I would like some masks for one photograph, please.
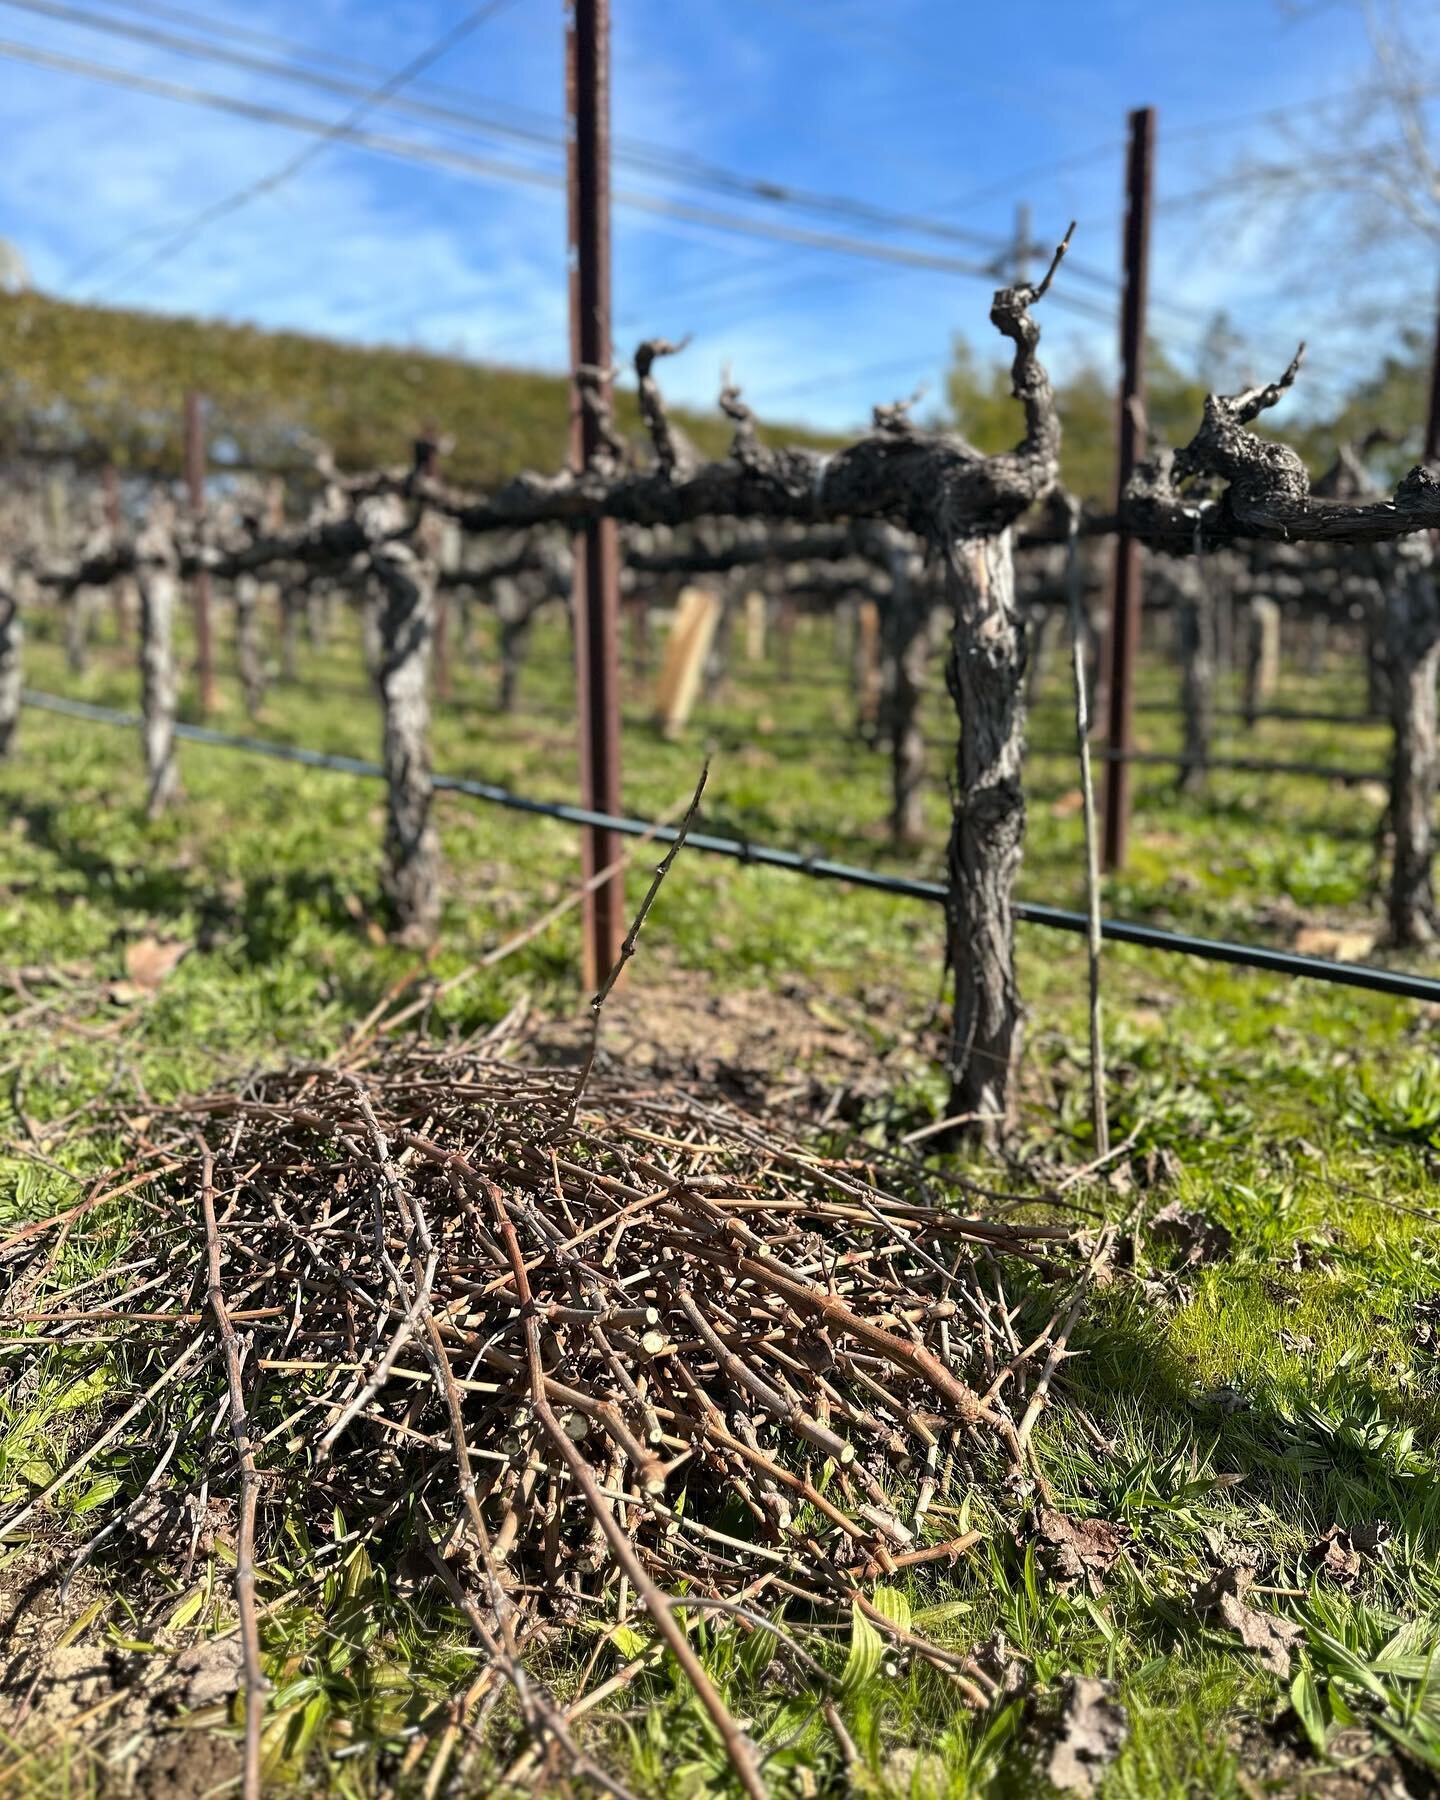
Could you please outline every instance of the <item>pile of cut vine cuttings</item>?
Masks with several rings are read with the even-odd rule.
[[[1005,1258],[1068,1287],[1078,1266],[1068,1228],[968,1217],[963,1185],[870,1149],[823,1157],[727,1102],[599,1066],[588,1075],[515,1062],[484,1043],[460,1049],[414,1043],[377,1047],[343,1065],[293,1067],[131,1122],[137,1150],[61,1219],[20,1231],[0,1247],[4,1329],[106,1358],[122,1344],[138,1401],[100,1418],[80,1458],[128,1444],[131,1468],[157,1472],[114,1506],[151,1506],[166,1487],[167,1400],[177,1382],[210,1393],[188,1462],[237,1507],[238,1597],[252,1759],[265,1707],[253,1584],[282,1488],[318,1521],[362,1518],[372,1556],[403,1553],[433,1578],[479,1639],[492,1680],[508,1681],[531,1758],[617,1789],[578,1744],[572,1728],[588,1697],[562,1709],[527,1670],[526,1650],[560,1627],[629,1620],[664,1642],[694,1684],[745,1789],[763,1794],[757,1751],[708,1681],[694,1647],[695,1622],[713,1612],[756,1630],[783,1600],[788,1612],[774,1654],[801,1656],[804,1624],[863,1614],[906,1655],[924,1657],[984,1705],[995,1686],[971,1658],[921,1639],[870,1597],[898,1569],[959,1557],[976,1541],[957,1502],[982,1470],[1004,1483],[1024,1465],[1027,1435],[1060,1347],[1056,1325],[1022,1344],[1001,1280]],[[113,1268],[66,1287],[58,1247],[122,1194],[140,1217]],[[43,1494],[0,1528],[6,1538],[45,1504]]]

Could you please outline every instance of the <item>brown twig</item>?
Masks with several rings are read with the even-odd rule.
[[[634,954],[640,931],[651,907],[683,844],[696,815],[708,779],[709,761],[707,757],[686,812],[675,837],[655,871],[648,889],[633,919],[616,960],[606,975],[590,1006],[591,1030],[586,1055],[576,1080],[570,1115],[572,1123],[591,1074],[597,1052],[602,1008],[626,965]]]
[[[1078,540],[1079,506],[1068,494],[1065,498],[1068,532],[1066,582],[1070,625],[1077,747],[1082,795],[1087,909],[1087,953],[1089,1049],[1092,1123],[1097,1157],[1108,1156],[1109,1142],[1101,994],[1101,911],[1096,812],[1089,743],[1090,723],[1083,640],[1082,574]]]
[[[757,1766],[752,1746],[720,1698],[687,1637],[673,1617],[670,1600],[649,1577],[597,1485],[592,1471],[553,1414],[547,1396],[534,1304],[522,1254],[499,1187],[491,1187],[490,1199],[511,1263],[524,1323],[531,1403],[540,1422],[582,1492],[615,1557],[692,1686],[721,1739],[735,1773],[752,1800],[768,1800],[768,1791]],[[643,904],[631,936],[637,932],[646,909]],[[704,782],[703,774],[693,804],[697,804]],[[651,891],[657,891],[663,866]]]
[[[201,1203],[206,1245],[208,1281],[207,1295],[224,1356],[230,1401],[230,1421],[240,1473],[240,1505],[236,1549],[235,1584],[245,1679],[245,1726],[243,1788],[245,1800],[259,1800],[261,1789],[261,1735],[267,1683],[262,1669],[256,1602],[254,1551],[256,1510],[260,1480],[249,1435],[240,1347],[226,1304],[222,1283],[221,1246],[215,1211],[212,1151],[201,1141]]]

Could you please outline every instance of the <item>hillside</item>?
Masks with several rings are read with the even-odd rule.
[[[177,473],[180,467],[182,394],[195,387],[208,398],[212,456],[279,469],[305,464],[312,439],[330,446],[342,468],[359,469],[397,462],[422,421],[433,421],[455,442],[445,470],[456,482],[490,484],[523,468],[556,469],[564,456],[567,403],[563,378],[407,348],[359,346],[294,332],[79,304],[30,291],[0,294],[0,456],[68,455],[139,472]],[[703,450],[719,453],[729,441],[729,427],[720,415],[675,415]],[[773,425],[764,434],[775,441],[824,444],[815,433]],[[618,396],[620,427],[628,433],[639,429],[633,395]]]

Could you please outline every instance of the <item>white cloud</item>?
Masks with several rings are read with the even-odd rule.
[[[1210,28],[1198,36],[1192,10],[1097,0],[1091,32],[1061,30],[1073,13],[1025,0],[982,22],[948,0],[898,0],[889,8],[765,0],[676,8],[671,0],[626,0],[616,8],[615,130],[810,189],[860,194],[906,210],[929,210],[970,192],[983,196],[951,218],[1003,236],[1016,198],[1029,198],[1041,238],[1080,217],[1076,256],[1109,271],[1118,263],[1119,156],[1074,159],[1119,134],[1124,105],[1136,91],[1161,101],[1161,194],[1227,164],[1241,140],[1182,136],[1194,120],[1292,101],[1345,84],[1354,34],[1255,28],[1251,43],[1225,23],[1254,17],[1261,0],[1215,0]],[[560,368],[566,352],[563,210],[560,195],[453,176],[332,145],[285,187],[216,222],[120,299],[162,310],[207,313],[370,340],[381,338]],[[615,220],[617,344],[623,356],[641,334],[697,332],[692,350],[665,367],[665,387],[677,400],[711,405],[725,359],[759,411],[845,427],[908,385],[907,367],[938,384],[955,330],[989,354],[986,286],[739,238],[620,211]],[[219,114],[0,61],[0,102],[9,126],[0,194],[0,235],[17,243],[41,286],[64,290],[67,275],[98,249],[129,244],[78,291],[99,291],[187,217],[268,172],[309,138]],[[1333,292],[1277,311],[1274,292],[1291,252],[1259,214],[1237,216],[1219,235],[1160,212],[1152,292],[1189,309],[1174,341],[1194,340],[1208,311],[1225,305],[1268,355],[1308,315],[1318,366],[1351,298],[1337,279]],[[559,116],[561,65],[558,11],[521,4],[485,26],[434,75],[452,88]],[[226,15],[245,28],[302,36],[394,69],[456,17],[458,0],[392,9],[368,0],[313,0],[303,11],[268,0]],[[347,102],[16,15],[12,34],[34,44],[335,119]],[[1058,365],[1113,360],[1113,332],[1055,306],[1045,316],[1046,354]],[[459,135],[375,116],[373,126],[455,146]],[[1015,46],[1027,48],[1035,72],[1017,96]],[[1105,293],[1061,276],[1071,294],[1106,301]],[[643,184],[636,171],[616,168],[617,185]],[[746,202],[705,197],[731,212]]]

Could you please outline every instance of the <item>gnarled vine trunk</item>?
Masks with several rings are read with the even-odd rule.
[[[304,591],[294,583],[288,583],[281,590],[280,603],[281,677],[286,684],[294,684],[298,678],[298,639],[300,615],[306,603]]]
[[[1253,596],[1248,603],[1246,627],[1246,647],[1243,692],[1243,712],[1246,726],[1253,730],[1264,704],[1273,698],[1279,671],[1281,618],[1279,605],[1266,596]]]
[[[923,699],[928,685],[931,603],[923,584],[914,580],[905,547],[891,544],[884,553],[891,589],[880,620],[881,685],[880,729],[889,746],[891,769],[890,833],[896,844],[916,844],[924,834],[923,795],[925,771],[925,744],[921,717]]]
[[[1440,601],[1435,568],[1428,546],[1416,541],[1400,558],[1387,593],[1385,638],[1393,735],[1390,810],[1394,845],[1389,902],[1390,937],[1398,947],[1433,943],[1440,929],[1434,879],[1436,802],[1440,784],[1440,743],[1437,739],[1437,678],[1440,674]]]
[[[87,586],[77,586],[67,596],[64,608],[64,634],[67,669],[74,674],[82,674],[87,666],[90,635],[96,597],[95,590]]]
[[[22,687],[23,629],[15,571],[8,562],[0,561],[0,757],[9,751],[19,721]]]
[[[312,581],[307,584],[305,595],[305,609],[307,636],[312,649],[323,650],[328,646],[330,631],[332,589],[328,583]]]
[[[1330,620],[1326,612],[1318,604],[1307,621],[1305,635],[1305,673],[1313,678],[1324,673],[1328,657],[1329,634]]]
[[[945,675],[960,725],[948,864],[947,954],[954,981],[954,1016],[948,1064],[951,1116],[964,1120],[970,1133],[992,1143],[1002,1137],[1012,1118],[1014,1076],[1021,1044],[1023,1016],[1014,965],[1013,887],[1022,859],[1025,816],[1023,785],[1025,636],[1023,617],[1016,603],[1011,534],[1008,529],[991,538],[954,541],[946,546],[946,576],[955,616]]]
[[[380,619],[384,604],[383,595],[375,582],[367,581],[361,584],[358,606],[360,621],[362,652],[365,669],[372,681],[378,680],[383,653],[380,625]]]
[[[259,581],[252,575],[238,575],[234,585],[234,599],[237,667],[248,716],[257,718],[263,705],[265,682],[264,662],[259,635]]]
[[[1214,726],[1216,661],[1216,611],[1214,597],[1201,569],[1180,563],[1174,570],[1177,611],[1177,648],[1181,666],[1181,691],[1183,726],[1183,758],[1176,784],[1184,791],[1197,791],[1207,778]]]
[[[148,786],[147,816],[156,818],[180,795],[174,736],[177,684],[173,642],[173,623],[178,594],[178,563],[168,519],[154,519],[137,540],[137,583],[140,600],[140,664],[142,703],[142,734]]]
[[[776,645],[777,677],[782,684],[787,684],[793,679],[794,657],[794,641],[797,619],[797,606],[793,596],[782,591],[777,602],[774,633]]]
[[[499,653],[500,675],[499,702],[501,711],[509,715],[518,709],[520,681],[532,634],[534,605],[516,581],[501,577],[493,583],[493,596],[499,630]]]
[[[430,936],[439,918],[439,844],[431,816],[433,790],[429,745],[429,681],[436,598],[436,564],[423,541],[423,528],[412,543],[394,539],[374,544],[370,563],[381,593],[380,625],[381,659],[376,679],[383,710],[383,758],[387,782],[387,810],[382,885],[398,932],[415,940]]]
[[[1387,646],[1389,633],[1387,624],[1388,591],[1377,582],[1365,605],[1363,628],[1366,663],[1366,697],[1365,708],[1367,715],[1377,718],[1389,716],[1392,710]]]
[[[626,598],[621,602],[628,670],[633,677],[642,678],[648,674],[651,666],[651,655],[649,631],[649,599],[643,594]]]

